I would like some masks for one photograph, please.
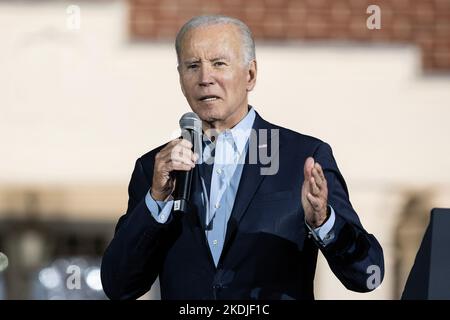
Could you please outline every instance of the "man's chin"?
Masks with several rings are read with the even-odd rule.
[[[206,122],[211,123],[218,121],[221,119],[220,113],[216,111],[218,110],[214,110],[208,109],[210,110],[203,108],[200,108],[192,110],[199,116],[199,117],[201,120]]]

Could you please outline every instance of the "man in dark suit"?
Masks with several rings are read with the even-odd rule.
[[[114,237],[103,257],[101,273],[104,291],[111,299],[136,299],[149,289],[159,275],[162,299],[314,299],[313,285],[318,249],[322,251],[334,273],[348,289],[360,292],[371,291],[381,283],[384,273],[384,265],[382,249],[374,236],[365,231],[350,203],[345,182],[338,169],[329,145],[317,139],[272,124],[262,119],[252,106],[248,106],[248,92],[254,88],[257,72],[254,45],[250,30],[239,20],[221,16],[203,16],[192,19],[182,27],[177,36],[176,45],[181,88],[191,108],[202,120],[204,139],[200,154],[193,153],[191,143],[183,139],[176,139],[146,154],[137,160],[129,186],[128,212],[119,219]],[[174,212],[172,195],[176,182],[174,171],[193,171],[191,207],[188,213],[180,214]]]

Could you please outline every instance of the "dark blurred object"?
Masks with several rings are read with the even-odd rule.
[[[398,219],[395,235],[395,252],[394,257],[395,261],[394,270],[395,279],[394,292],[394,299],[400,299],[404,289],[407,279],[409,275],[425,232],[430,220],[430,210],[433,206],[434,191],[429,188],[409,189],[403,195],[405,201],[400,211],[400,215]]]
[[[450,244],[450,209],[432,209],[430,222],[426,230],[423,240],[419,249],[413,266],[405,286],[402,296],[402,300],[437,299],[450,299],[450,277],[449,273],[450,267],[450,252],[449,248]]]

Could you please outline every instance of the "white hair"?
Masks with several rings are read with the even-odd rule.
[[[238,19],[222,15],[205,15],[194,17],[184,24],[178,32],[176,37],[175,46],[178,62],[180,64],[181,45],[184,37],[187,32],[193,29],[204,26],[218,25],[225,24],[231,24],[237,26],[240,32],[242,41],[243,55],[244,64],[248,64],[256,58],[255,53],[255,45],[253,37],[250,29],[245,23]]]

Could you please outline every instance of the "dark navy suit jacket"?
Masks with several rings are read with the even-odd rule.
[[[260,169],[269,166],[261,163],[248,164],[249,150],[232,212],[227,226],[226,239],[220,260],[216,268],[209,250],[199,208],[194,204],[188,214],[173,214],[166,225],[156,222],[147,208],[144,198],[151,186],[155,156],[162,146],[151,151],[137,160],[129,186],[128,210],[118,221],[114,237],[104,255],[101,268],[101,276],[104,290],[110,299],[135,299],[148,291],[159,275],[162,299],[314,299],[313,286],[318,249],[322,251],[334,273],[347,289],[366,293],[372,289],[369,278],[377,267],[381,273],[377,278],[382,280],[384,273],[384,263],[382,249],[375,237],[364,230],[350,202],[345,182],[338,168],[329,145],[317,139],[271,124],[256,114],[254,129],[268,129],[278,135],[279,147],[279,171],[273,175],[261,175]],[[301,187],[304,180],[303,165],[310,155],[321,164],[327,179],[329,191],[328,201],[335,211],[334,240],[324,248],[309,235],[304,220],[304,214],[301,203]],[[272,139],[269,130],[267,148],[271,150]],[[194,178],[193,195],[199,194]]]

